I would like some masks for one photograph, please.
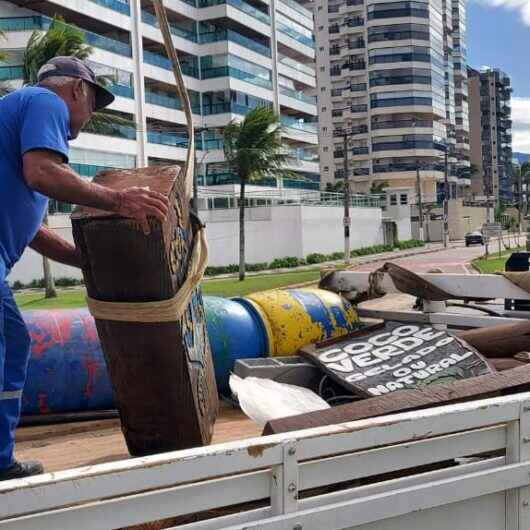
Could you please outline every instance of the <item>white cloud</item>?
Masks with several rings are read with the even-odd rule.
[[[495,7],[501,7],[512,10],[516,10],[520,12],[523,21],[526,25],[530,25],[530,0],[475,0],[479,3]]]
[[[514,97],[511,102],[512,106],[513,136],[513,150],[520,152],[530,153],[530,98]]]

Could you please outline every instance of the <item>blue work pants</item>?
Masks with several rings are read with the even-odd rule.
[[[25,324],[17,307],[11,291],[5,280],[6,271],[0,259],[0,470],[12,466],[15,440],[15,431],[20,418],[22,394],[26,378],[27,366],[30,353],[30,338]]]

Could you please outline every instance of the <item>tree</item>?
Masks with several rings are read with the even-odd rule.
[[[388,182],[386,181],[372,181],[370,189],[370,193],[373,194],[383,194],[386,187],[388,187]]]
[[[93,53],[93,48],[86,43],[84,32],[75,26],[67,23],[60,17],[54,17],[48,29],[44,32],[37,30],[33,32],[26,46],[23,59],[23,85],[33,85],[37,83],[39,70],[47,62],[56,56],[74,56],[82,60],[86,59]],[[122,126],[129,127],[134,126],[134,122],[107,112],[96,112],[84,129],[86,132],[107,133],[116,128]],[[45,285],[45,298],[52,298],[57,296],[48,258],[43,257],[43,270]],[[103,76],[98,76],[98,81],[105,85],[113,81],[113,77]],[[48,225],[48,215],[44,219],[44,224]]]
[[[243,281],[245,277],[245,226],[244,222],[245,208],[245,185],[253,180],[272,176],[276,177],[281,172],[285,176],[291,173],[285,168],[291,159],[281,140],[281,124],[279,116],[269,107],[259,107],[250,111],[241,122],[231,121],[224,130],[224,152],[228,166],[237,178],[240,186],[239,213],[239,280]]]

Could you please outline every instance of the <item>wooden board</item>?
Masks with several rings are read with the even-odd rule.
[[[124,437],[121,431],[120,420],[103,420],[31,427],[23,427],[18,429],[16,435],[16,456],[20,461],[33,460],[41,460],[47,472],[52,472],[101,463],[111,462],[130,458]],[[227,405],[221,405],[219,413],[219,417],[214,427],[212,443],[221,443],[259,436],[262,429],[239,410]]]
[[[264,435],[280,433],[347,422],[391,414],[475,399],[481,399],[494,396],[498,393],[511,393],[530,390],[530,365],[459,381],[448,384],[438,384],[418,389],[401,391],[323,410],[305,414],[273,420],[267,423],[263,431]]]
[[[504,324],[488,327],[473,329],[459,332],[458,336],[477,349],[480,353],[486,357],[503,358],[512,357],[516,354],[523,351],[530,351],[530,321],[524,321],[519,323]]]
[[[350,392],[361,397],[370,397],[400,390],[468,378],[493,372],[488,364],[476,350],[446,331],[419,324],[405,324],[393,321],[386,321],[383,328],[367,328],[347,337],[325,345],[310,345],[301,349],[301,354],[317,365],[327,374]]]
[[[208,444],[211,439],[218,406],[217,393],[201,293],[197,287],[182,317],[176,322],[137,323],[96,320],[96,325],[111,378],[124,434],[131,454],[137,456],[193,447]],[[133,186],[146,186],[168,196],[171,206],[168,218],[163,224],[154,219],[150,220],[151,234],[146,237],[135,221],[89,208],[77,208],[72,217],[74,238],[83,255],[84,262],[83,273],[90,298],[110,302],[139,302],[158,301],[171,298],[185,279],[194,233],[182,179],[177,178],[179,169],[175,166],[158,166],[133,170],[106,171],[97,175],[93,182],[118,190]]]

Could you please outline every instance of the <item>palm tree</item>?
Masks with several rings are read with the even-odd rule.
[[[384,193],[384,189],[388,187],[388,182],[386,181],[373,181],[371,182],[370,193],[373,194],[382,194]]]
[[[286,168],[291,158],[287,153],[281,139],[281,124],[279,116],[269,107],[257,107],[249,112],[241,122],[232,121],[224,130],[224,153],[228,165],[239,181],[240,188],[239,211],[239,280],[243,281],[245,277],[245,228],[244,224],[245,206],[245,185],[253,180],[265,177],[276,176],[281,172],[285,176],[291,174]]]

